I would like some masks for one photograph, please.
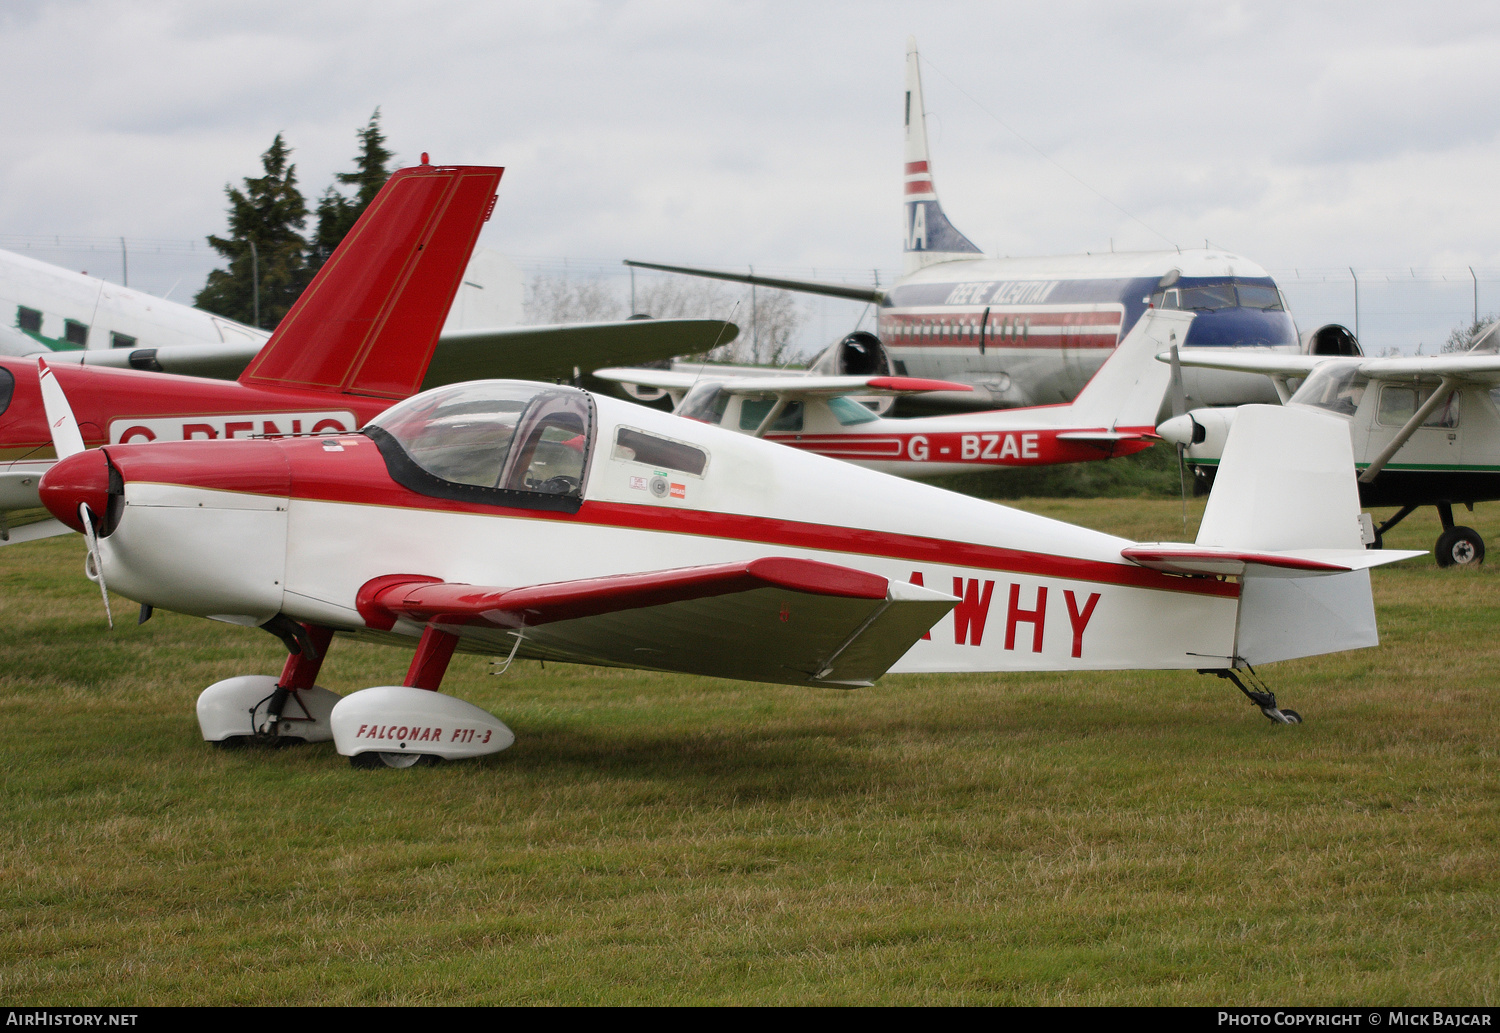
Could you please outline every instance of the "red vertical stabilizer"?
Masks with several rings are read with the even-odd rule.
[[[477,166],[437,167],[425,165],[396,171],[239,378],[241,385],[261,387],[291,387],[399,399],[418,391],[482,225],[490,214],[503,168]]]

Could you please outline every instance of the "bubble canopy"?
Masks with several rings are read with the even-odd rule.
[[[587,393],[574,388],[520,381],[490,380],[451,385],[419,394],[386,410],[362,429],[378,445],[393,479],[409,489],[426,495],[519,508],[577,511],[594,442],[596,422],[593,401]]]

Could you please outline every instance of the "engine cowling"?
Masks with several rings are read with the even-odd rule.
[[[1302,332],[1300,336],[1301,352],[1307,355],[1358,357],[1364,354],[1356,337],[1348,328],[1338,324],[1324,324],[1312,330]]]
[[[840,376],[897,375],[896,366],[883,344],[874,334],[863,331],[854,331],[824,351],[811,366],[812,371],[819,374]]]

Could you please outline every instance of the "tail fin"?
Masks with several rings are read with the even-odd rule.
[[[1099,425],[1110,428],[1153,428],[1171,379],[1171,367],[1156,360],[1156,355],[1184,342],[1194,316],[1192,312],[1148,309],[1110,355],[1072,403],[1069,421],[1082,425]]]
[[[238,380],[245,385],[306,388],[394,399],[404,398],[419,389],[481,227],[491,214],[502,169],[493,167],[437,167],[424,164],[395,172]]]
[[[1277,568],[1262,568],[1266,575],[1243,578],[1235,648],[1236,657],[1253,664],[1378,645],[1368,566],[1421,553],[1364,550],[1358,521],[1360,506],[1348,423],[1338,418],[1303,407],[1248,405],[1238,409],[1196,542],[1200,546],[1262,551],[1339,568],[1367,568],[1311,577],[1278,576]]]
[[[966,255],[981,254],[980,250],[950,223],[943,212],[934,188],[928,152],[918,55],[914,36],[907,40],[905,112],[905,163],[904,168],[905,212],[904,271],[909,274],[928,265]]]

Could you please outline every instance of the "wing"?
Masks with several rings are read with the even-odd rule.
[[[1297,378],[1304,378],[1319,365],[1338,357],[1269,352],[1254,352],[1238,348],[1186,348],[1178,350],[1180,365]],[[1170,363],[1170,353],[1162,352],[1156,356],[1159,362]]]
[[[694,372],[637,368],[605,368],[593,372],[600,379],[677,391],[686,390],[701,382],[717,382],[722,391],[733,394],[768,394],[785,395],[791,398],[856,394],[873,395],[912,393],[931,391],[973,391],[972,385],[933,379],[880,375],[858,376],[813,376],[798,374],[766,375],[763,371],[756,375],[699,374]]]
[[[734,339],[740,330],[734,323],[708,319],[641,319],[611,322],[454,331],[441,336],[421,388],[425,389],[467,380],[497,377],[544,380],[573,377],[576,369],[586,372],[599,367],[659,360],[683,354],[702,353]]]
[[[815,685],[868,685],[880,676],[958,602],[954,597],[854,569],[805,559],[770,557],[749,561],[613,576],[510,589],[448,583],[404,574],[375,579],[359,591],[358,608],[370,628],[389,631],[399,619],[419,625],[433,624],[458,635],[465,648],[507,654],[522,636],[520,655],[570,662],[660,670],[773,683]]]
[[[846,284],[778,278],[733,272],[624,260],[626,266],[690,275],[860,301],[880,302],[887,292],[881,288]]]

